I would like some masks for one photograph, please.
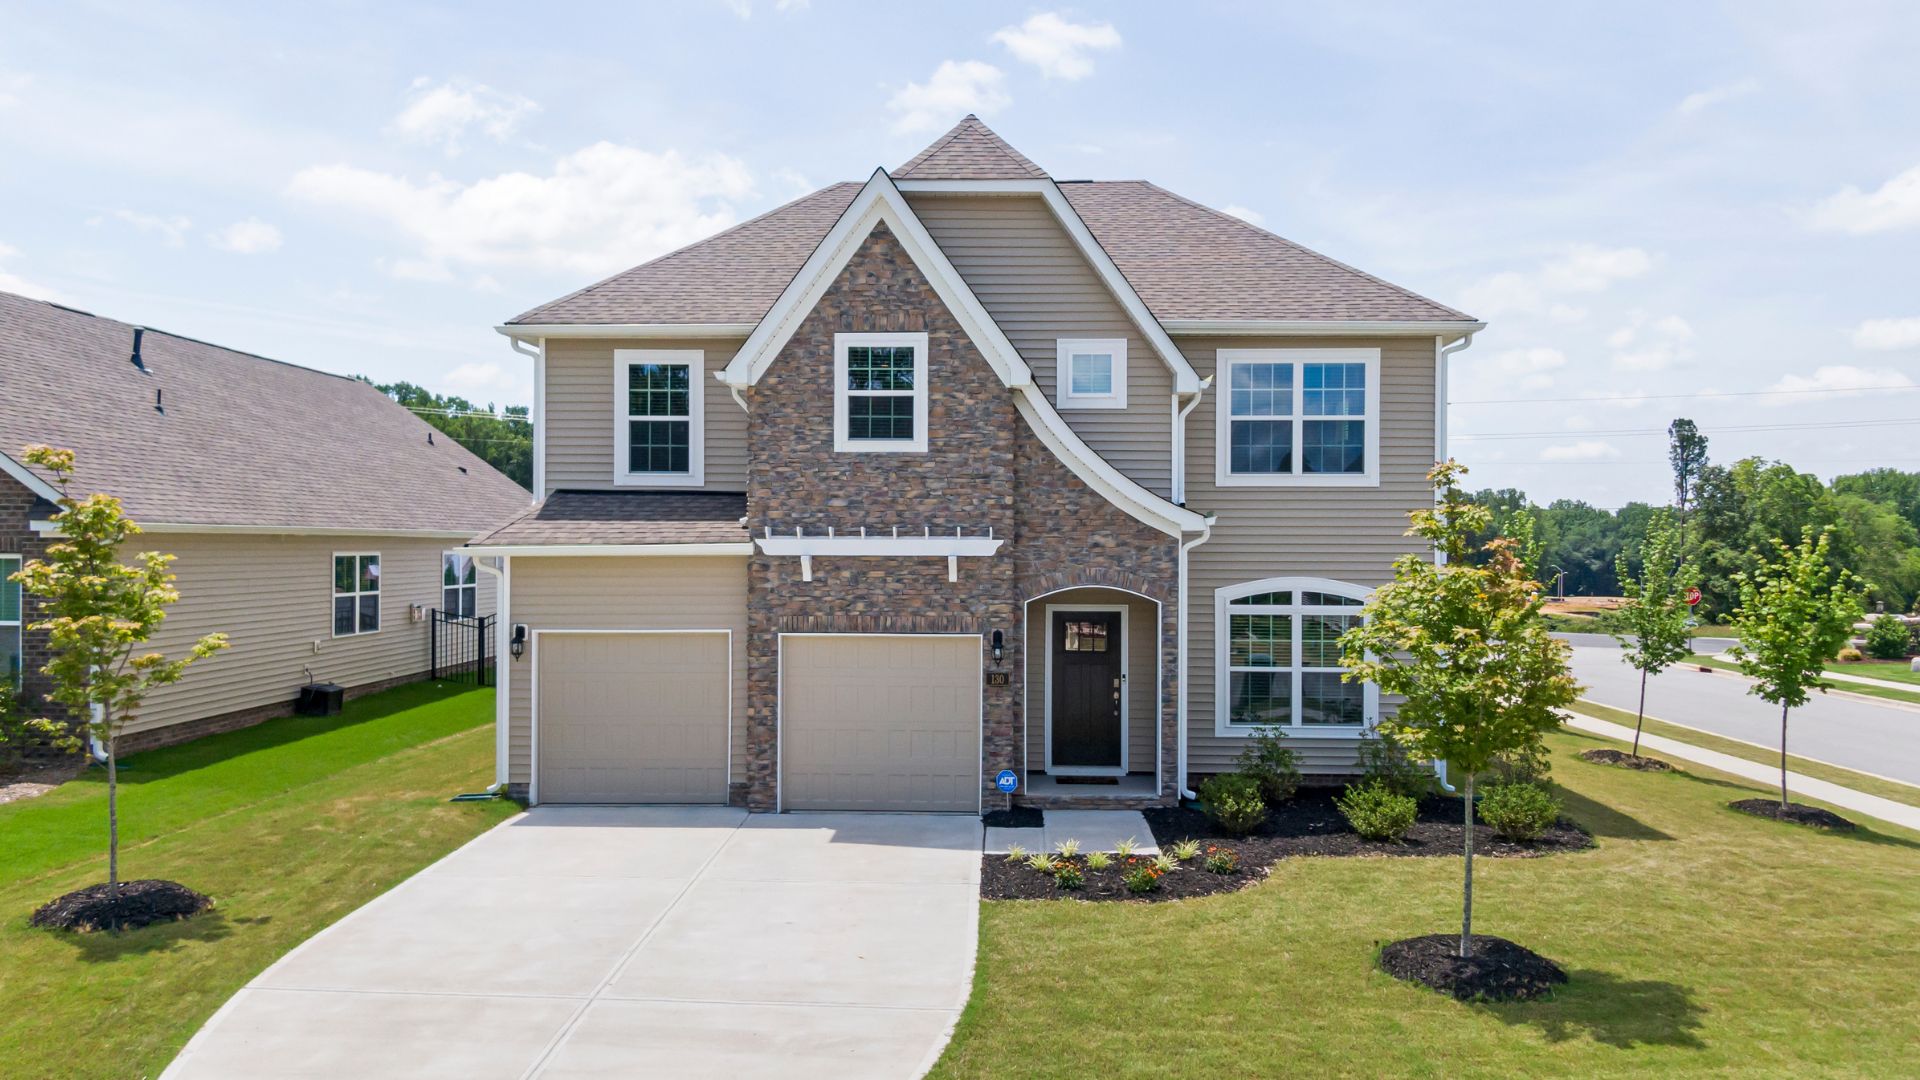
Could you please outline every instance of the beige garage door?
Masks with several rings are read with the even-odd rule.
[[[978,637],[848,635],[782,638],[781,705],[782,802],[786,809],[978,812],[979,805],[982,646]]]
[[[538,645],[537,729],[538,799],[542,802],[725,802],[727,798],[727,738],[730,676],[728,635],[716,633],[542,633]]]

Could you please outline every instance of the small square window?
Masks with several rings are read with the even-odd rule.
[[[1127,341],[1123,339],[1062,339],[1057,344],[1057,403],[1061,409],[1122,409],[1126,407],[1127,381]]]

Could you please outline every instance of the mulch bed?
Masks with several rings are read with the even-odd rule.
[[[1729,804],[1735,810],[1752,815],[1812,827],[1838,831],[1852,831],[1857,827],[1853,822],[1827,810],[1802,804],[1790,803],[1784,807],[1776,799],[1762,798],[1752,798],[1733,802]]]
[[[1627,752],[1609,748],[1585,750],[1579,755],[1583,760],[1593,763],[1650,772],[1672,772],[1674,767],[1660,759],[1634,755]]]
[[[1043,824],[1043,812],[1036,808],[1023,806],[992,811],[982,815],[983,826],[993,828],[1041,828]]]
[[[1458,957],[1459,940],[1458,934],[1434,934],[1389,943],[1380,952],[1379,967],[1394,978],[1418,983],[1461,1000],[1514,1001],[1541,997],[1568,981],[1566,973],[1551,961],[1506,939],[1488,935],[1473,936],[1471,957]]]
[[[68,893],[44,905],[33,913],[29,922],[35,927],[90,932],[113,928],[116,920],[121,929],[133,929],[164,921],[175,921],[193,916],[214,906],[210,898],[175,882],[157,879],[143,879],[120,882],[118,907],[109,899],[109,885],[101,883]]]
[[[1241,869],[1233,875],[1216,875],[1206,870],[1197,858],[1162,878],[1160,890],[1144,894],[1127,893],[1118,868],[1086,873],[1086,886],[1080,890],[1058,890],[1050,876],[999,855],[983,856],[981,894],[984,899],[1058,899],[1164,901],[1235,891],[1264,879],[1275,861],[1294,856],[1450,856],[1462,852],[1461,804],[1454,798],[1431,797],[1420,802],[1416,823],[1402,843],[1365,840],[1354,833],[1334,803],[1336,789],[1303,789],[1295,798],[1271,814],[1260,830],[1249,836],[1228,835],[1200,811],[1189,807],[1152,808],[1142,811],[1162,851],[1178,840],[1192,838],[1204,846],[1228,847],[1240,856]],[[1476,857],[1533,857],[1593,847],[1592,836],[1564,817],[1537,840],[1523,843],[1500,839],[1485,824],[1475,823]]]

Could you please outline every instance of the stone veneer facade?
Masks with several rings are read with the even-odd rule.
[[[802,581],[798,558],[755,555],[750,559],[748,589],[747,776],[735,800],[759,811],[776,807],[778,643],[780,633],[982,633],[984,666],[1016,673],[1007,686],[983,688],[983,809],[1002,808],[1011,801],[991,785],[994,773],[1021,763],[1025,602],[1044,593],[1075,586],[1115,586],[1144,594],[1162,604],[1162,797],[1171,798],[1178,672],[1174,669],[1176,539],[1127,516],[1081,482],[1028,429],[1006,387],[884,224],[863,243],[749,394],[748,524],[753,533],[872,529],[986,532],[1008,540],[994,557],[960,559],[958,582],[949,582],[945,558],[813,559],[813,582]],[[925,332],[928,336],[928,450],[924,453],[839,453],[833,449],[834,334],[855,332]],[[1003,630],[1005,656],[996,666],[985,652],[992,630]]]

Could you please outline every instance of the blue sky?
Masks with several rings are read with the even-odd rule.
[[[1920,6],[1909,4],[1280,5],[1187,3],[1060,7],[739,1],[666,5],[316,5],[294,17],[274,5],[62,4],[9,9],[0,59],[0,287],[323,369],[418,382],[483,401],[526,402],[531,373],[491,327],[522,310],[827,183],[898,164],[970,110],[1059,178],[1147,178],[1491,321],[1456,369],[1452,429],[1475,482],[1612,506],[1667,494],[1662,427],[1676,414],[1699,420],[1719,460],[1766,453],[1826,476],[1882,463],[1920,469],[1920,389],[1920,354]]]

